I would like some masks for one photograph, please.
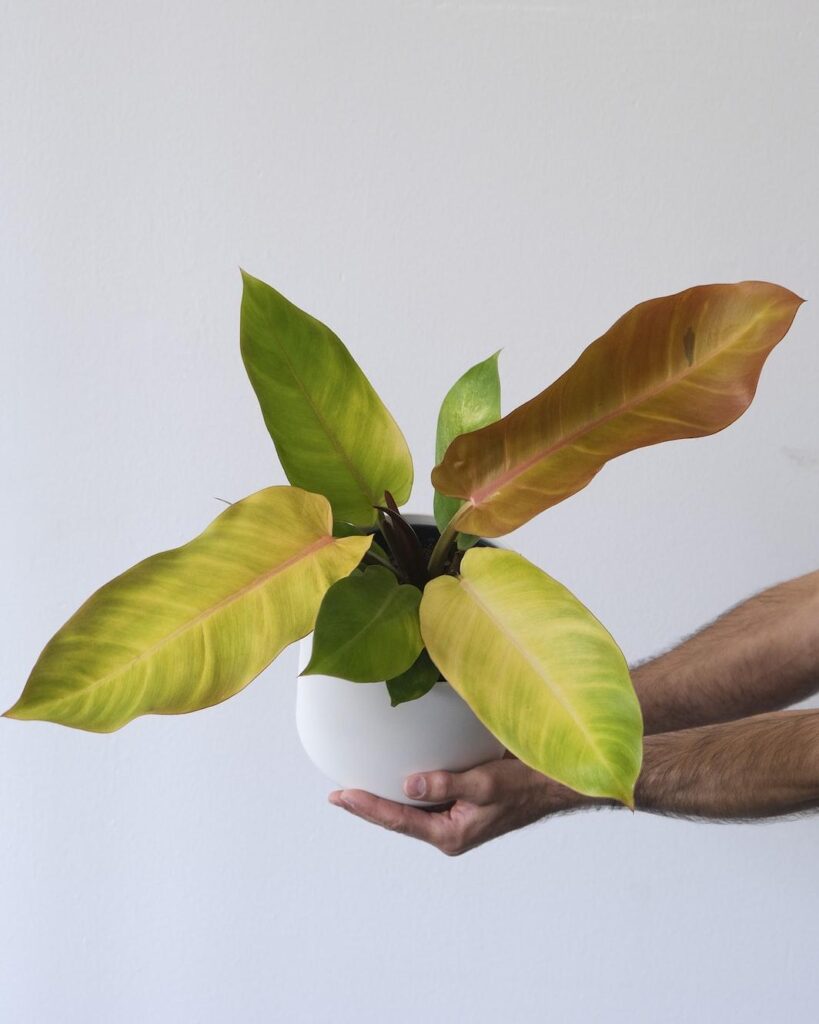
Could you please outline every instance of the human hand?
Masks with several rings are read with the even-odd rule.
[[[360,790],[340,790],[329,794],[329,801],[370,822],[429,843],[450,856],[457,856],[506,833],[526,826],[548,815],[593,805],[600,802],[580,795],[528,767],[510,755],[462,773],[436,771],[409,776],[403,785],[408,798],[430,800],[430,809],[409,806],[381,798]]]

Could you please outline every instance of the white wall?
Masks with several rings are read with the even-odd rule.
[[[516,546],[575,590],[613,630],[632,659],[653,653],[762,586],[817,567],[819,478],[818,7],[807,2],[410,2],[20,1],[0,3],[0,341],[2,347],[0,704],[13,702],[41,645],[93,588],[143,556],[191,537],[230,499],[283,479],[237,355],[240,263],[337,328],[405,428],[420,469],[412,508],[428,509],[436,403],[464,368],[501,346],[506,409],[535,393],[635,301],[702,282],[766,277],[808,296],[790,337],[771,357],[751,412],[723,435],[639,452],[606,469],[590,488],[517,533]],[[296,651],[288,651],[261,679],[229,704],[182,719],[143,719],[108,737],[40,725],[0,721],[0,1020],[16,1024],[187,1022],[663,1022],[815,1021],[819,818],[764,826],[697,825],[617,812],[577,816],[536,826],[455,861],[326,806],[327,786],[298,749],[293,720]]]

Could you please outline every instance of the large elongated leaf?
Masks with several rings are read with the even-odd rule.
[[[105,585],[79,609],[44,649],[17,704],[5,714],[11,718],[47,720],[96,732],[112,732],[138,715],[184,713],[219,703],[242,689],[287,645],[310,632],[324,594],[333,583],[353,570],[369,547],[371,537],[332,538],[331,508],[324,497],[291,487],[270,487],[230,506],[196,539],[181,547],[152,556]]]
[[[751,403],[765,358],[786,333],[802,300],[787,289],[761,281],[703,286],[642,303],[623,316],[604,335],[587,348],[574,365],[549,388],[496,423],[456,439],[432,474],[433,485],[442,493],[466,500],[456,519],[457,529],[491,537],[505,534],[584,487],[609,459],[634,449],[667,440],[711,434],[735,421]]]
[[[460,578],[440,576],[427,585],[421,605],[421,629],[426,646],[444,676],[505,746],[527,764],[583,794],[614,798],[633,805],[633,789],[641,764],[642,719],[625,659],[608,632],[566,588],[518,554],[496,549],[473,549],[464,556]]]
[[[444,399],[438,416],[436,438],[436,463],[441,461],[447,449],[454,439],[462,434],[476,430],[498,420],[500,416],[500,381],[498,371],[498,352],[467,370],[450,389]],[[443,531],[462,503],[459,499],[448,497],[436,491],[434,495],[434,517],[439,530]],[[466,535],[460,546],[471,546],[477,538]]]
[[[400,506],[410,495],[413,477],[412,459],[400,429],[345,346],[329,328],[298,308],[265,283],[243,272],[244,286],[241,313],[241,350],[245,366],[287,478],[296,486],[325,495],[330,500],[336,519],[366,526],[375,522],[374,505],[383,504],[385,490],[391,491]]]
[[[422,594],[416,587],[406,584],[400,585],[392,572],[382,566],[370,566],[361,574],[340,580],[329,589],[319,609],[310,661],[302,675],[325,674],[359,682],[384,681],[402,673],[412,665],[422,648],[418,610]]]

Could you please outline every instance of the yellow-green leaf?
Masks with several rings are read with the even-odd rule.
[[[630,310],[584,352],[574,365],[546,390],[493,425],[455,439],[432,475],[433,486],[444,494],[465,500],[456,518],[456,529],[490,537],[504,535],[584,487],[609,459],[637,448],[667,440],[713,434],[736,420],[752,401],[765,359],[788,330],[802,299],[781,286],[760,281],[702,286],[645,302]]]
[[[324,497],[287,486],[268,488],[230,506],[201,535],[183,546],[146,559],[99,589],[52,638],[37,661],[20,699],[6,714],[10,718],[45,720],[97,732],[111,732],[140,715],[185,713],[216,704],[239,692],[274,659],[284,647],[307,634],[313,627],[322,598],[332,584],[355,568],[370,545],[371,537],[333,538],[331,508]]]
[[[243,272],[244,285],[241,312],[241,349],[244,363],[286,475],[293,485],[327,496],[337,519],[360,525],[371,525],[377,520],[373,506],[383,504],[385,491],[389,489],[399,506],[405,503],[411,492],[413,469],[410,453],[400,429],[343,343],[329,328],[301,310],[265,283]]]
[[[423,646],[420,634],[418,610],[422,593],[414,586],[399,583],[391,571],[381,566],[369,566],[362,574],[341,579],[327,591],[317,617],[310,661],[302,675],[320,674],[334,676],[357,682],[384,681],[403,672],[413,664]]]
[[[530,766],[583,794],[613,798],[633,806],[633,790],[641,765],[642,718],[625,659],[614,641],[597,619],[561,584],[519,555],[505,550],[476,548],[464,555],[460,577],[440,576],[426,585],[421,606],[421,630],[427,649],[447,680],[510,751]]]

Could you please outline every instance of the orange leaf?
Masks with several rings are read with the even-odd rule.
[[[612,457],[662,441],[713,434],[736,420],[752,402],[764,360],[788,330],[802,299],[783,287],[761,281],[700,286],[636,305],[582,353],[577,362],[546,390],[495,423],[455,439],[432,474],[432,484],[441,493],[465,500],[454,520],[459,531],[491,537],[504,535],[583,488]]]

